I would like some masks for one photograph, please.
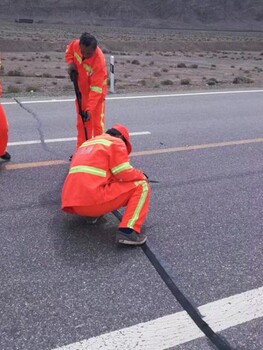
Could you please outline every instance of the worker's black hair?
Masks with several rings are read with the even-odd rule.
[[[95,50],[97,47],[97,42],[96,38],[92,35],[86,32],[84,32],[80,37],[80,44],[81,44],[88,47],[89,46],[90,46]]]
[[[106,134],[108,134],[115,137],[120,138],[123,140],[126,145],[127,145],[127,142],[123,135],[116,129],[114,128],[110,128],[112,129],[108,129],[106,132]]]

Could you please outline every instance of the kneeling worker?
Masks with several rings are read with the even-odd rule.
[[[114,124],[112,128],[105,133],[85,142],[78,148],[71,161],[69,173],[66,178],[62,191],[62,210],[74,214],[96,218],[102,215],[122,207],[126,207],[125,211],[116,234],[116,242],[121,244],[136,245],[141,245],[147,240],[146,236],[140,232],[148,211],[149,206],[150,188],[146,177],[141,170],[133,168],[129,161],[129,155],[132,149],[130,142],[129,133],[125,126],[118,124]]]

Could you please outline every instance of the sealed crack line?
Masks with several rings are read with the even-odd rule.
[[[32,111],[28,108],[23,105],[24,104],[17,99],[15,97],[14,99],[18,105],[32,116],[37,123],[37,129],[38,131],[41,144],[44,150],[50,153],[54,153],[54,152],[50,150],[46,143],[44,138],[44,134],[42,128],[42,124],[37,115],[37,114]]]
[[[144,243],[141,248],[153,266],[174,296],[179,303],[191,318],[193,321],[205,335],[215,346],[219,350],[234,350],[226,340],[221,336],[214,332],[210,326],[204,321],[198,309],[195,308],[192,304],[177,286],[172,279],[156,256],[147,244],[148,243]]]
[[[179,303],[191,318],[193,321],[205,335],[215,346],[219,350],[234,350],[224,338],[213,331],[209,325],[204,321],[198,309],[195,308],[192,304],[182,292],[176,285],[171,277],[159,260],[147,244],[148,243],[144,243],[141,247],[144,253],[147,257],[153,266],[168,288],[174,296]],[[112,213],[120,222],[122,218],[122,214],[117,210],[115,210]]]

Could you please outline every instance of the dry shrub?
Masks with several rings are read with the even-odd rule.
[[[20,88],[16,86],[13,85],[9,85],[7,89],[7,92],[10,93],[17,93],[21,92]]]
[[[186,65],[183,63],[178,63],[177,66],[177,68],[186,68]]]
[[[140,65],[140,62],[137,60],[135,59],[131,61],[131,64]]]
[[[8,71],[7,75],[10,76],[22,76],[24,75],[20,69],[14,69],[16,70],[12,70]]]
[[[146,86],[146,80],[144,79],[141,80],[137,82],[143,86]]]
[[[181,79],[180,83],[182,84],[180,85],[189,85],[190,83],[190,79],[186,78],[182,79]]]
[[[207,85],[212,86],[218,84],[218,82],[216,78],[211,78],[207,81]]]
[[[250,78],[241,76],[237,77],[235,77],[233,81],[233,84],[250,84],[254,82],[254,80]]]
[[[173,81],[172,81],[168,79],[166,80],[164,80],[160,82],[162,84],[160,85],[165,85],[165,86],[169,85],[173,85],[174,84]]]

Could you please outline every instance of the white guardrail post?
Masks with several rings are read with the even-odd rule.
[[[114,56],[110,56],[110,92],[113,93],[114,93]]]

